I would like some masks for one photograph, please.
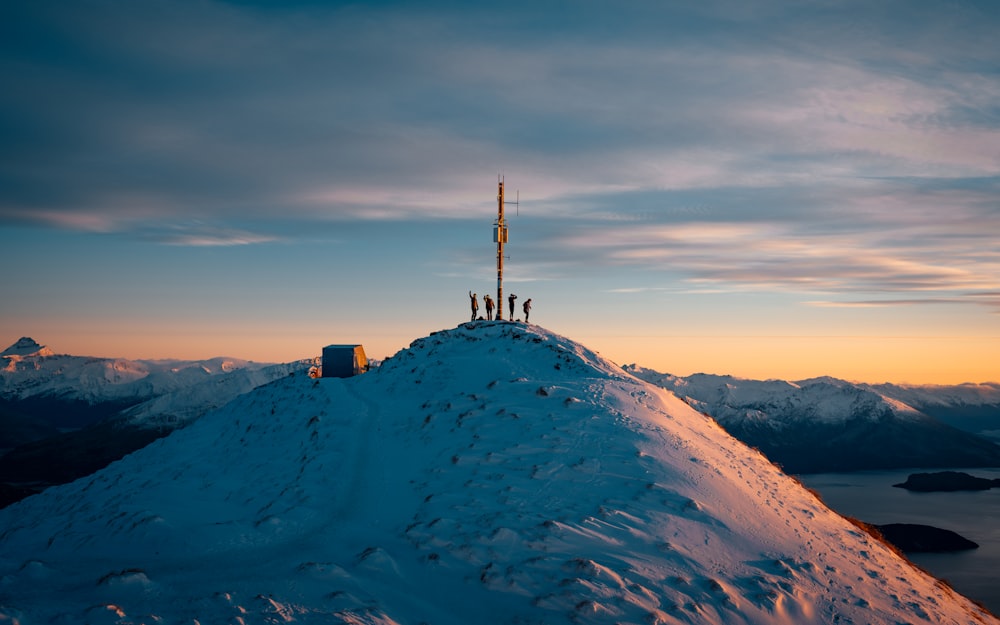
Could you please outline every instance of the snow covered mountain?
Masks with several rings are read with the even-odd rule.
[[[935,385],[897,385],[893,384],[867,385],[871,390],[905,403],[956,428],[986,436],[1000,443],[1000,383],[986,383],[984,384],[966,384],[949,386]]]
[[[314,362],[304,361],[276,365],[224,358],[196,361],[140,361],[60,355],[25,336],[3,352],[0,373],[0,484],[12,487],[0,492],[0,506],[52,485],[85,476],[256,387],[297,371],[304,371]]]
[[[683,377],[664,374],[635,365],[627,365],[625,369],[638,377],[674,392],[698,410],[712,416],[731,434],[748,445],[761,449],[771,459],[793,474],[901,468],[983,467],[1000,466],[1000,446],[982,437],[954,428],[894,398],[878,393],[874,389],[831,378],[818,378],[796,382],[776,380],[758,381],[725,376],[701,374]]]
[[[417,340],[373,372],[351,379],[281,377],[87,478],[52,489],[0,511],[0,617],[16,622],[167,623],[535,624],[582,623],[999,623],[995,618],[826,507],[793,479],[666,390],[641,381],[584,347],[535,326],[504,322],[473,322]]]
[[[194,361],[170,360],[135,360],[59,355],[24,336],[0,355],[0,402],[10,409],[64,429],[81,427],[124,411],[124,422],[151,427],[176,426],[224,404],[237,395],[289,373],[307,368],[316,362],[307,360],[281,364],[261,363],[225,357]]]
[[[27,356],[51,356],[55,353],[50,349],[41,345],[29,337],[23,337],[0,353],[0,357],[9,357],[10,361],[15,361]]]
[[[162,360],[134,360],[66,355],[58,355],[27,337],[23,337],[0,354],[0,398],[11,401],[45,398],[94,404],[109,402],[133,405],[167,393],[189,387],[193,384],[216,375],[223,375],[239,369],[257,369],[270,365],[231,358],[218,358],[196,361]]]

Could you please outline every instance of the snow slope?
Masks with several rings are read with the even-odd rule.
[[[164,394],[122,411],[119,423],[142,427],[176,427],[187,423],[214,409],[218,408],[240,395],[279,378],[297,373],[306,374],[309,368],[318,364],[316,359],[308,359],[288,363],[260,366],[244,366],[197,380],[185,387]]]
[[[998,623],[997,619],[916,568],[820,503],[813,495],[668,391],[638,380],[584,347],[535,326],[504,322],[474,322],[418,340],[371,373],[347,380],[282,377],[88,478],[44,492],[0,511],[0,617],[21,623],[336,623],[465,625],[471,623]]]
[[[6,365],[0,369],[0,507],[53,484],[64,483],[89,474],[256,387],[317,364],[315,360],[270,365],[229,358],[216,358],[198,361],[136,361],[57,355],[26,336],[3,352]]]

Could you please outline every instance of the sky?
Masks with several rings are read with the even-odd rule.
[[[498,175],[505,180],[509,242],[505,249],[504,293],[532,300],[531,320],[614,359],[680,375],[701,372],[793,380],[829,375],[854,381],[945,384],[1000,381],[1000,50],[1000,5],[988,0],[779,1],[367,2],[16,0],[0,6],[0,344],[28,335],[59,353],[128,358],[204,358],[221,355],[271,362],[318,356],[327,343],[362,343],[370,357],[385,358],[427,334],[469,320],[469,291],[496,294],[496,248],[492,238]]]

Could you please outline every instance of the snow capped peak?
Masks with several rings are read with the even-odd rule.
[[[585,371],[590,375],[595,372],[620,377],[625,375],[621,368],[591,350],[538,326],[516,323],[503,323],[476,321],[463,324],[453,329],[439,331],[417,341],[382,363],[379,372],[408,371],[413,374],[420,370],[422,378],[432,379],[441,377],[439,371],[451,369],[445,363],[461,361],[470,367],[463,376],[488,377],[502,373],[512,375],[516,372],[522,376],[531,378],[548,375],[553,370],[565,375]],[[450,384],[445,378],[441,383]]]
[[[582,345],[533,325],[504,322],[472,322],[419,339],[369,373],[350,379],[286,376],[253,391],[89,478],[33,496],[0,512],[0,573],[4,598],[0,619],[24,622],[128,622],[539,623],[998,623],[990,614],[914,567],[886,546],[837,515],[758,453],[739,443],[670,392],[641,381]]]
[[[801,380],[796,383],[799,387],[807,387],[812,385],[823,384],[838,388],[846,388],[856,386],[849,382],[829,376],[821,376],[817,377],[811,378],[805,380]]]
[[[118,401],[133,404],[182,389],[211,377],[229,375],[245,369],[256,370],[266,367],[268,363],[258,363],[234,358],[220,357],[196,361],[170,359],[156,360],[141,360],[63,355],[54,355],[53,351],[24,336],[4,352],[0,364],[0,397],[7,399],[23,399],[34,396],[41,396],[83,401],[92,404],[107,401]]]
[[[14,356],[22,358],[30,356],[50,356],[54,354],[52,350],[39,344],[33,339],[29,337],[20,337],[16,342],[0,353],[0,357],[5,357]]]

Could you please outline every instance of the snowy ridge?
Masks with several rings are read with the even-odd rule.
[[[30,338],[24,337],[4,351],[0,364],[0,398],[18,400],[38,396],[49,396],[92,403],[111,401],[142,401],[187,387],[213,376],[227,374],[239,369],[259,369],[269,365],[231,358],[218,358],[196,361],[158,360],[134,360],[66,355],[57,355],[50,349],[42,347]]]
[[[697,409],[713,417],[731,434],[752,447],[758,448],[787,470],[794,473],[834,472],[898,468],[985,467],[1000,466],[1000,446],[977,433],[1000,421],[990,421],[987,414],[972,415],[964,423],[977,422],[987,427],[959,428],[960,420],[945,421],[944,409],[936,409],[934,416],[899,399],[882,393],[876,388],[827,377],[791,382],[776,380],[757,381],[718,375],[696,374],[685,378],[664,374],[635,365],[626,365],[625,369],[638,377],[676,393]]]
[[[636,376],[668,389],[687,399],[693,405],[711,414],[720,421],[746,419],[754,419],[766,422],[769,427],[779,429],[792,423],[804,420],[826,424],[838,424],[852,419],[877,420],[891,414],[897,417],[921,419],[926,417],[917,410],[901,401],[887,397],[875,391],[833,378],[824,377],[794,382],[778,380],[751,380],[722,375],[696,374],[684,378],[658,372],[635,365],[629,365],[625,368]]]
[[[308,359],[289,363],[263,366],[259,368],[245,366],[241,368],[229,358],[221,361],[215,373],[210,372],[210,377],[193,382],[188,386],[164,394],[122,411],[119,421],[132,425],[144,427],[177,427],[193,420],[208,412],[224,405],[239,395],[279,378],[296,373],[304,374],[310,367],[318,364],[317,359]]]
[[[976,406],[983,405],[1000,406],[1000,383],[991,383],[975,384],[969,383],[950,386],[936,385],[903,385],[893,384],[865,385],[875,391],[913,405],[928,405],[939,404],[955,406]]]
[[[953,386],[929,385],[897,385],[891,384],[867,385],[872,389],[887,396],[906,403],[955,427],[982,435],[1000,442],[1000,384],[994,383],[964,384]]]
[[[583,347],[535,326],[503,322],[476,322],[420,339],[367,375],[345,380],[289,376],[257,389],[89,478],[54,488],[0,511],[0,616],[21,622],[172,623],[511,623],[997,623],[997,619],[913,566],[820,503],[811,493],[668,391],[640,381]]]

